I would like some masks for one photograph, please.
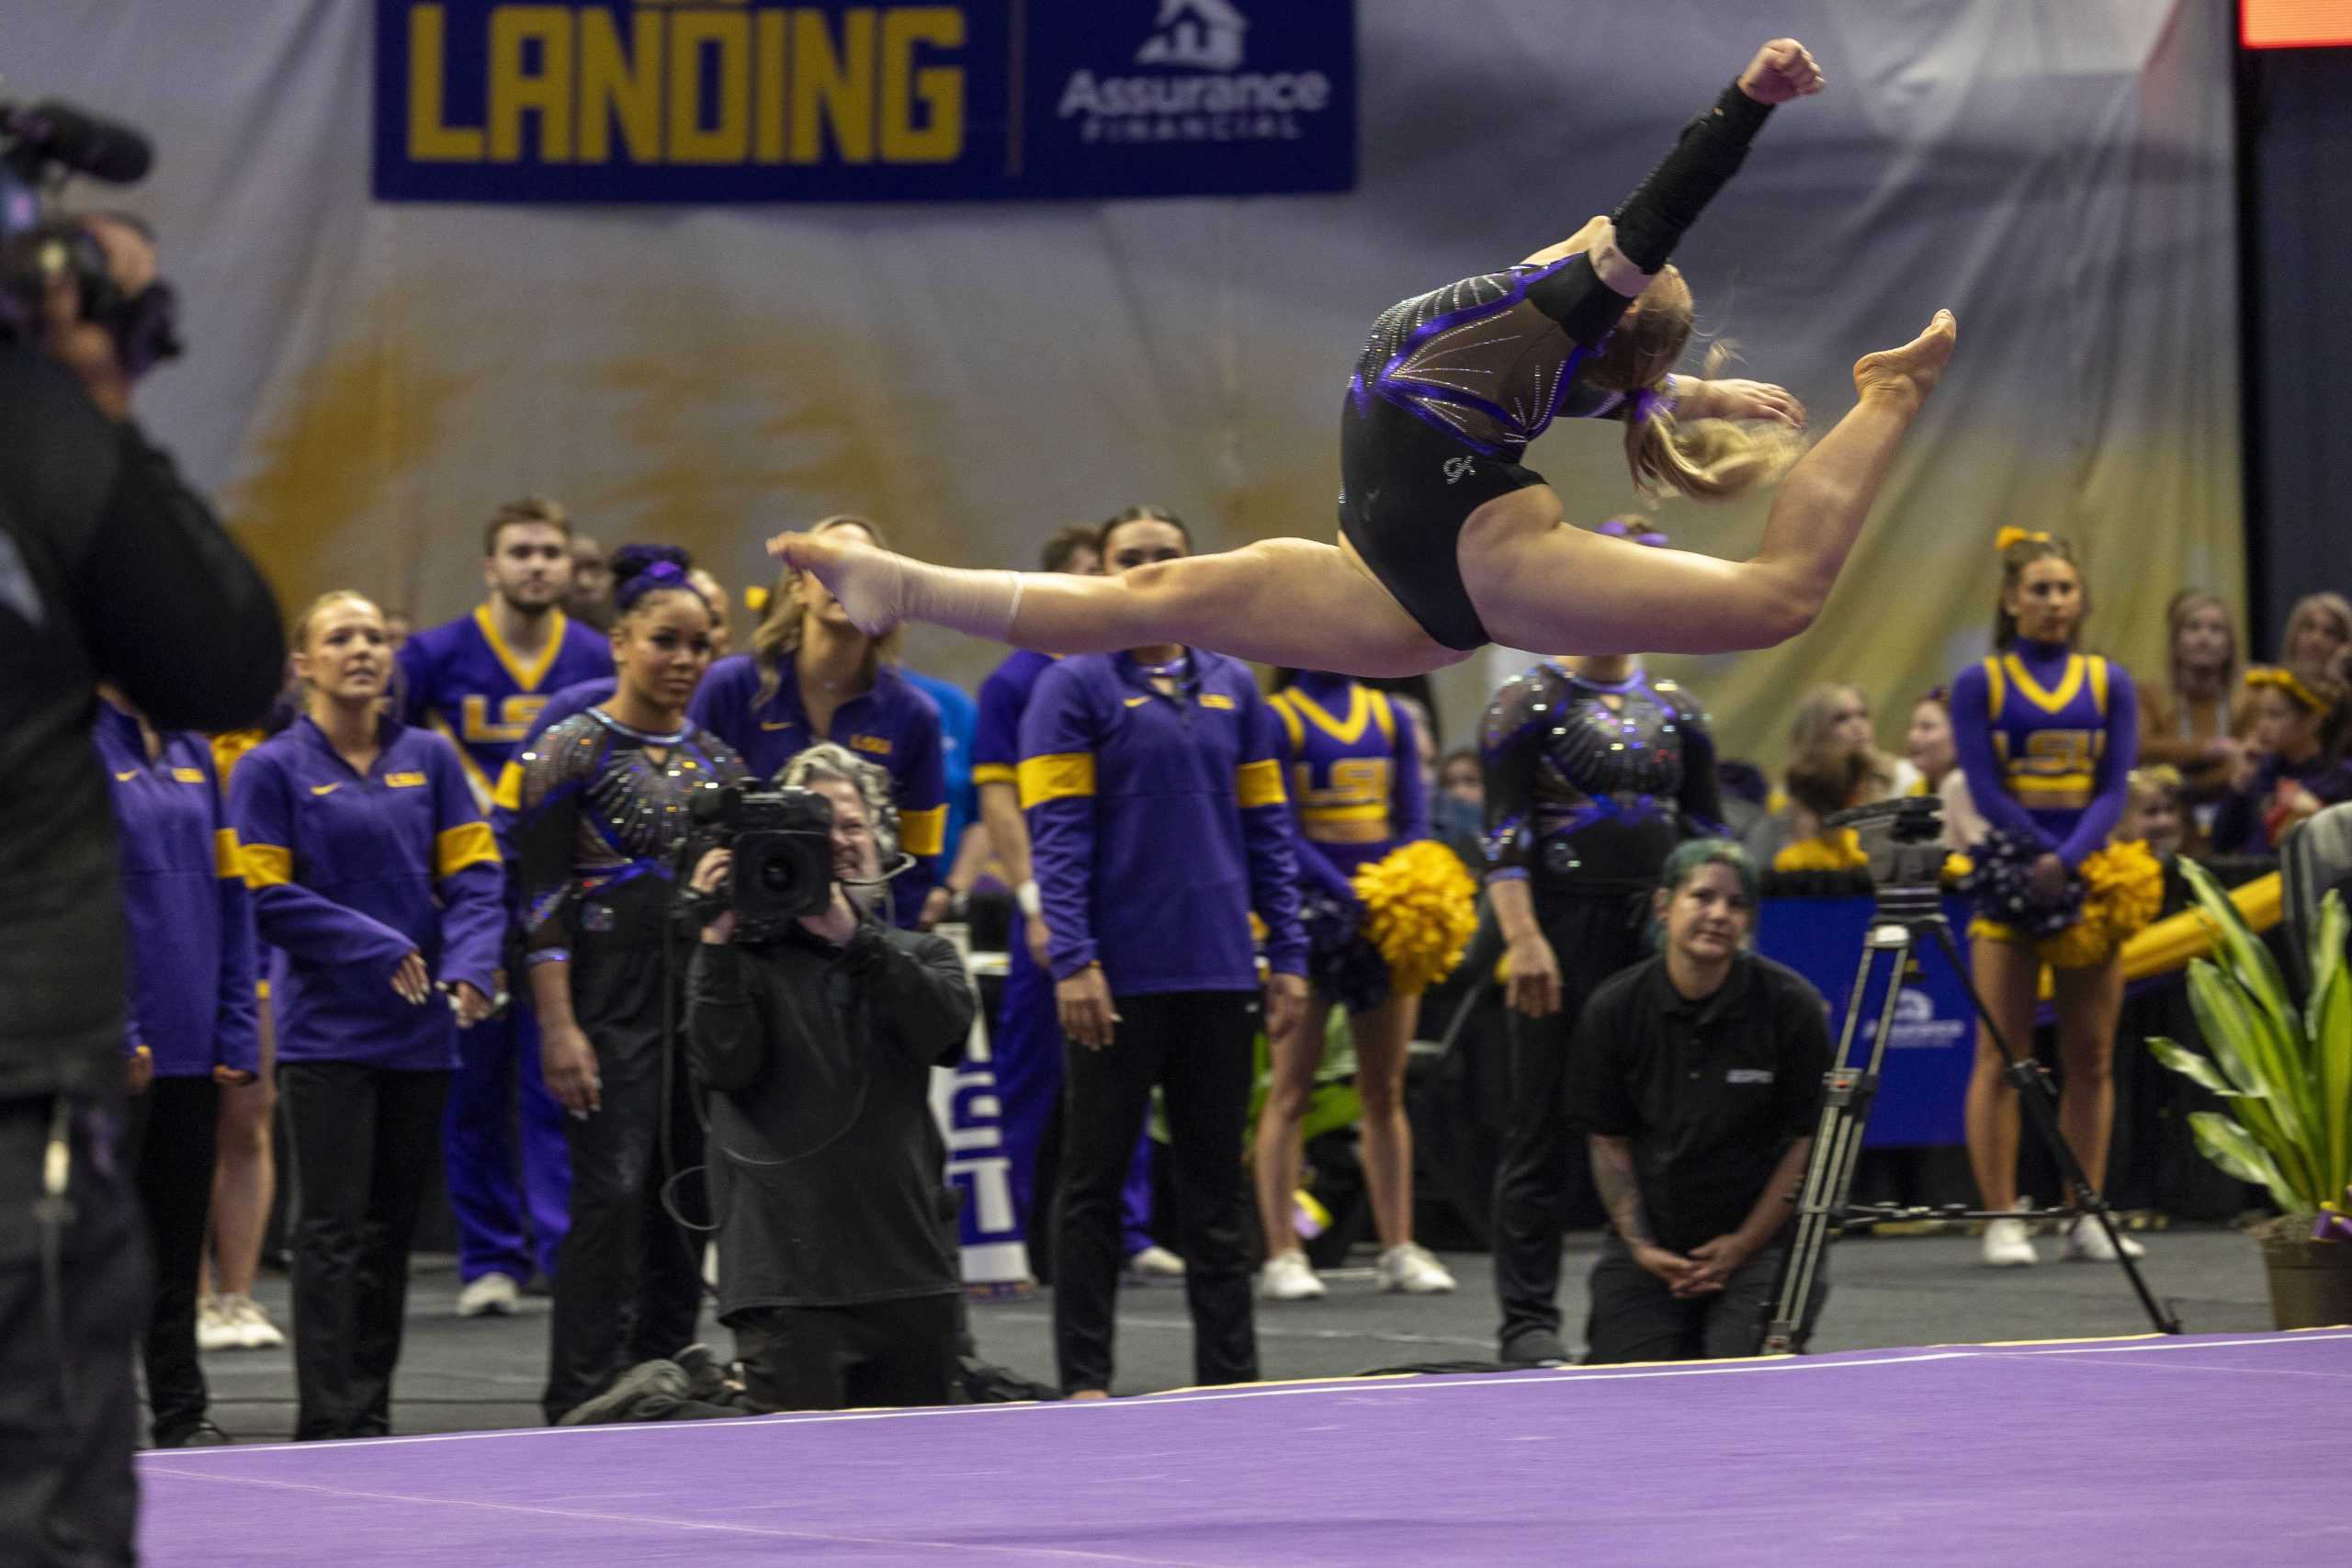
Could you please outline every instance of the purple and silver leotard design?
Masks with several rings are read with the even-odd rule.
[[[1539,267],[1522,263],[1504,271],[1465,278],[1393,305],[1376,320],[1350,386],[1359,412],[1367,412],[1370,398],[1377,394],[1485,456],[1512,462],[1561,413],[1575,417],[1609,413],[1622,400],[1621,395],[1575,388],[1575,371],[1586,350],[1529,297],[1532,287],[1573,265],[1579,258],[1573,256]]]

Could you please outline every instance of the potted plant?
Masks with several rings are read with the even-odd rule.
[[[2279,1329],[2352,1323],[2352,1230],[2340,1205],[2352,1180],[2352,972],[2346,964],[2346,937],[2352,922],[2337,892],[2327,894],[2309,953],[2312,987],[2301,1007],[2296,1006],[2276,962],[2210,874],[2191,861],[2179,863],[2211,939],[2215,958],[2193,961],[2188,977],[2192,1006],[2211,1058],[2158,1037],[2148,1042],[2157,1060],[2222,1097],[2225,1111],[2198,1111],[2188,1118],[2199,1149],[2226,1172],[2267,1188],[2283,1213],[2256,1230],[2269,1276],[2274,1318]]]

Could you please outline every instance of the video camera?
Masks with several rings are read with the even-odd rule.
[[[44,297],[55,280],[69,275],[77,286],[81,318],[107,331],[125,373],[133,378],[183,351],[176,331],[177,299],[170,285],[159,279],[135,293],[127,293],[115,281],[103,243],[83,220],[56,208],[65,180],[76,173],[109,184],[132,184],[144,177],[153,163],[150,143],[137,131],[51,99],[30,107],[0,102],[0,341],[30,340],[40,334]]]
[[[822,912],[831,904],[834,885],[831,845],[832,805],[822,794],[803,787],[759,788],[732,784],[699,790],[691,798],[691,815],[706,829],[692,858],[697,863],[703,852],[712,847],[731,849],[734,862],[724,901],[752,935],[766,931],[782,922]]]
[[[1825,829],[1852,828],[1857,831],[1860,846],[1868,857],[1870,875],[1883,903],[1891,896],[1938,897],[1948,853],[1942,840],[1942,803],[1937,795],[1929,795],[1904,797],[1841,811],[1824,819]]]

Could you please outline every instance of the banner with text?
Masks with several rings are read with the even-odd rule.
[[[373,192],[379,199],[495,203],[716,203],[1079,198],[1350,190],[1356,175],[1353,0],[1046,0],[783,4],[773,0],[572,0],[563,5],[500,0],[377,0]]]

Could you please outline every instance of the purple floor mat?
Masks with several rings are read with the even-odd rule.
[[[1798,1359],[1270,1385],[1109,1402],[399,1438],[357,1443],[186,1450],[141,1456],[144,1551],[153,1564],[613,1563],[1332,1565],[1802,1562],[1818,1565],[1981,1562],[2352,1563],[2352,1515],[2339,1497],[2342,1461],[2352,1439],[2352,1332],[1858,1352]]]

